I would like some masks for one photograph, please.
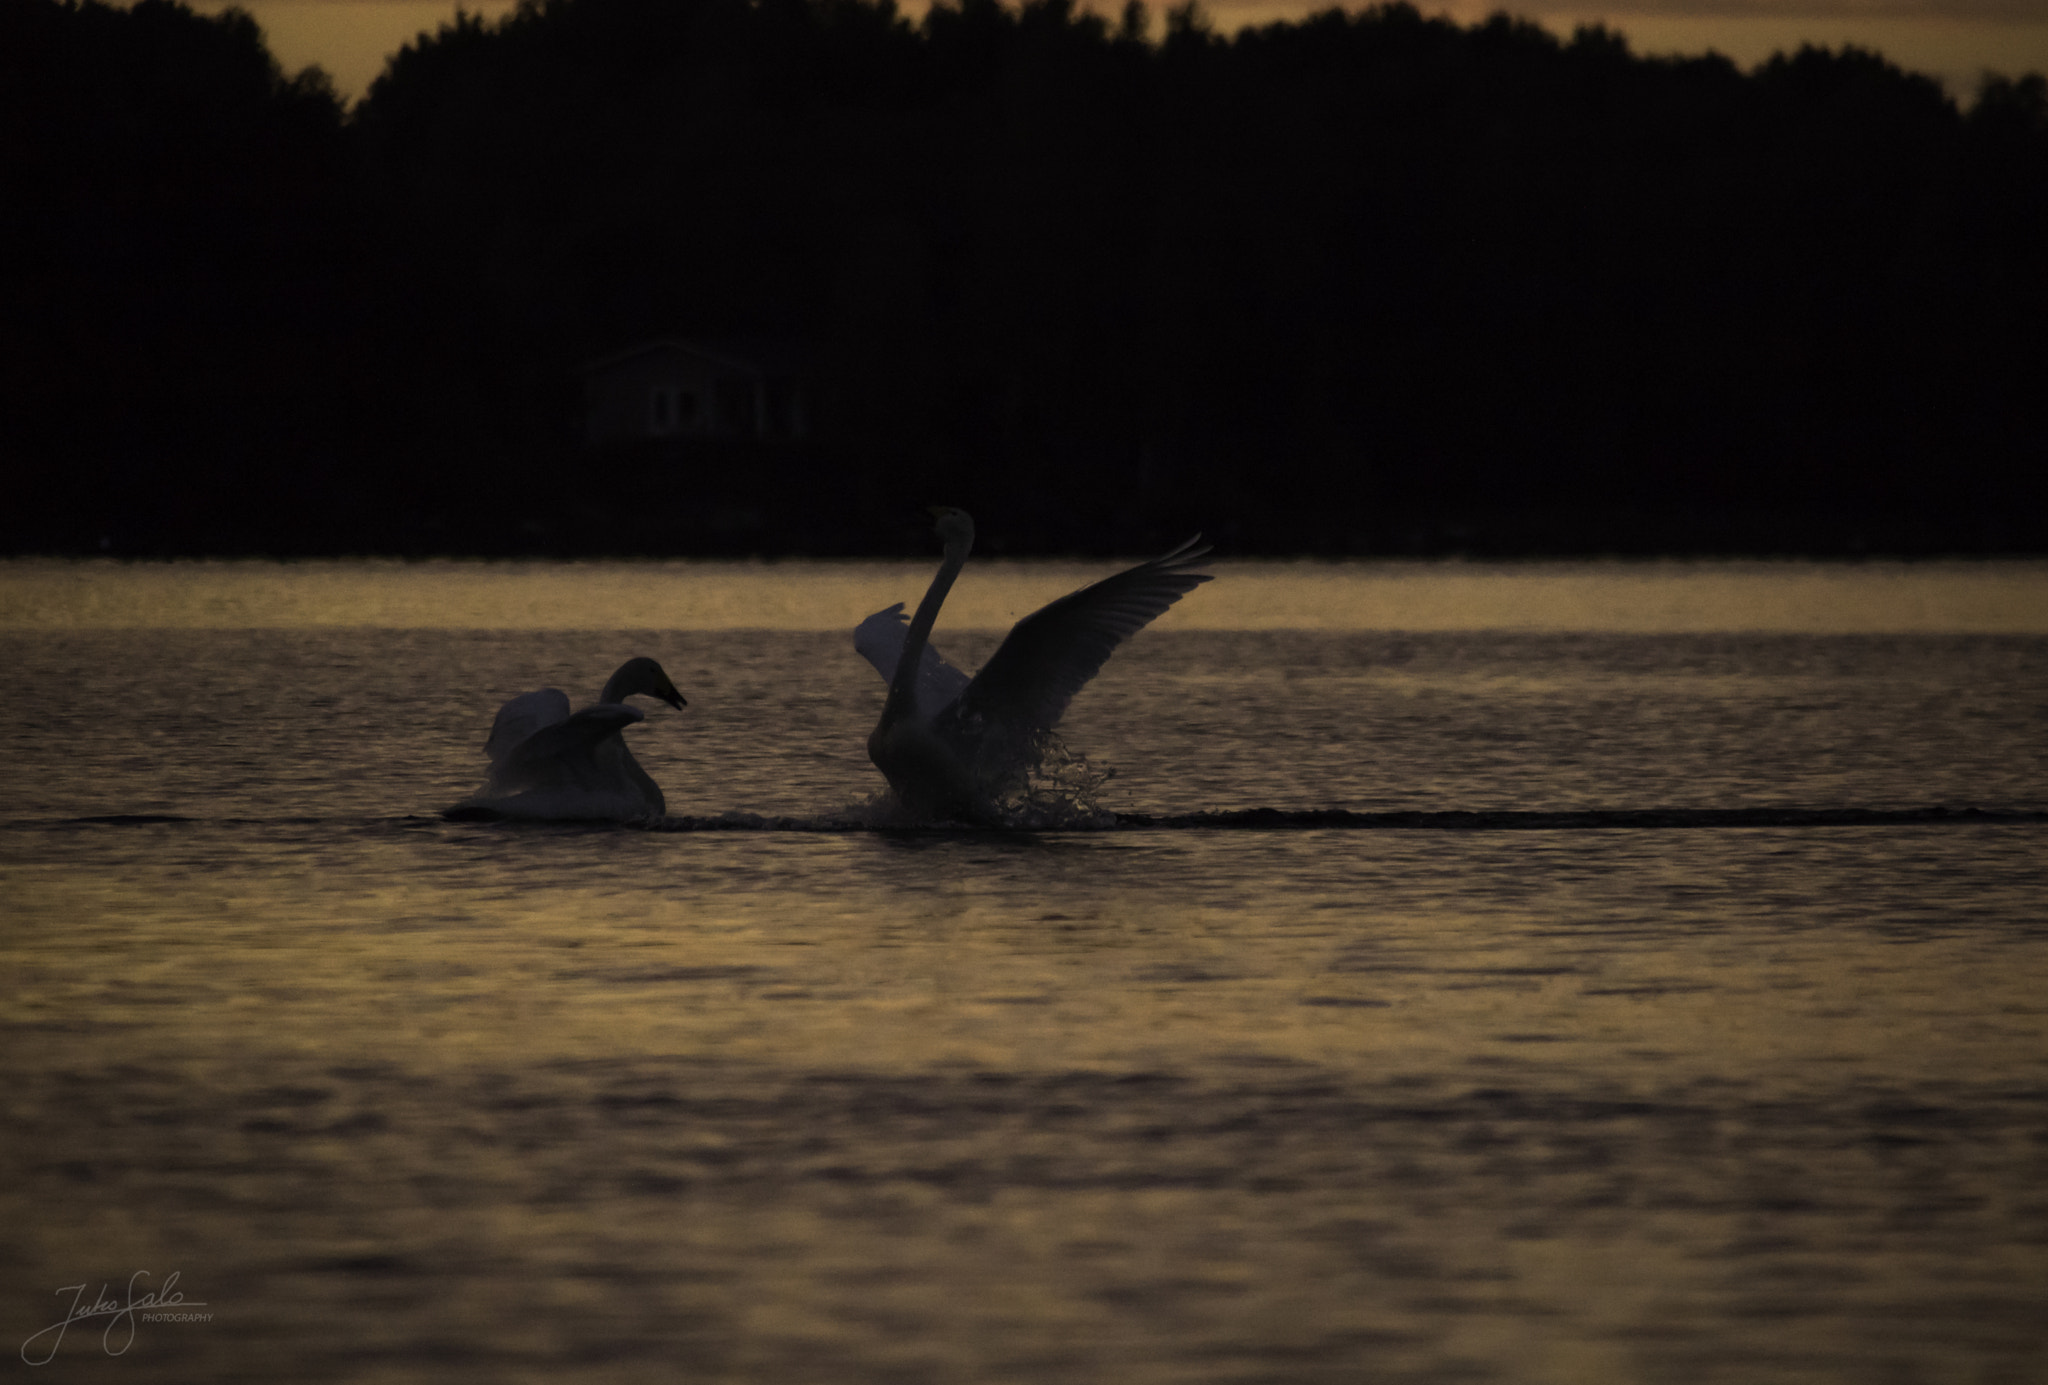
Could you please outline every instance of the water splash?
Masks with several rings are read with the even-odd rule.
[[[1039,732],[1023,745],[982,742],[975,757],[980,803],[972,817],[923,817],[908,812],[889,789],[883,788],[846,807],[834,825],[877,830],[937,827],[971,827],[1000,830],[1048,831],[1106,829],[1117,825],[1118,815],[1103,805],[1100,796],[1116,771],[1097,767],[1051,732]]]
[[[1052,731],[1036,736],[1022,771],[1014,776],[1010,787],[995,800],[1003,825],[1029,830],[1100,828],[1115,826],[1118,816],[1102,804],[1101,796],[1115,773],[1114,768],[1099,768],[1070,748]]]

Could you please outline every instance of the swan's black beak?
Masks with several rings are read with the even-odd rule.
[[[662,700],[675,709],[679,710],[686,706],[686,699],[678,692],[672,688],[662,695]]]

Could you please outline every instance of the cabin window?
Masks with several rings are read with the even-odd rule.
[[[756,390],[752,382],[745,380],[719,381],[716,387],[716,427],[724,433],[755,434],[760,430],[757,414]]]
[[[803,396],[794,381],[786,378],[769,381],[763,395],[765,410],[763,429],[766,434],[788,438],[802,438],[808,433]]]
[[[651,387],[649,397],[648,431],[654,435],[668,435],[688,430],[695,427],[698,403],[696,393],[673,384],[659,384]]]

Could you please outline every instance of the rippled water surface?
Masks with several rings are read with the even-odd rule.
[[[160,1380],[2036,1382],[2048,1361],[2048,567],[1232,567],[1110,662],[1063,728],[1109,781],[1118,828],[1064,834],[864,830],[877,778],[862,749],[883,691],[846,633],[863,613],[920,594],[928,569],[901,565],[1,565],[0,886],[0,1321],[30,1378]],[[490,714],[506,696],[551,682],[585,700],[624,657],[658,657],[691,700],[629,733],[674,815],[662,831],[444,822],[437,812],[477,786]],[[937,641],[970,668],[1009,620],[1109,567],[983,564],[964,577]],[[163,1286],[187,1320],[66,1312]]]

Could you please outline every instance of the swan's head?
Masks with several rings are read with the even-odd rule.
[[[607,703],[618,703],[633,695],[644,695],[656,698],[678,710],[687,704],[657,660],[643,656],[630,659],[615,672],[599,699]]]
[[[933,506],[929,508],[935,519],[935,529],[948,552],[958,549],[963,553],[972,546],[975,535],[973,521],[966,511],[957,508],[945,506]]]

